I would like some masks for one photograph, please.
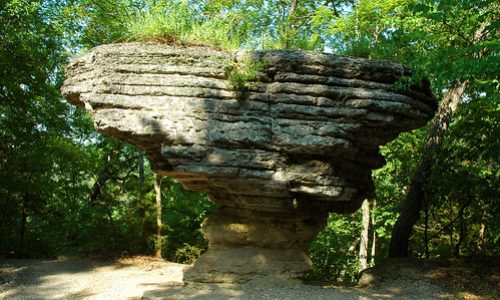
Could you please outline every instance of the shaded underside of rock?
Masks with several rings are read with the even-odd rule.
[[[92,115],[97,130],[129,142],[146,151],[156,171],[177,178],[188,189],[208,193],[215,203],[224,206],[264,211],[284,211],[298,208],[350,211],[358,209],[360,201],[372,193],[371,170],[383,165],[383,159],[378,153],[379,146],[393,139],[401,132],[422,126],[433,116],[436,105],[428,87],[422,86],[400,90],[395,83],[402,77],[410,74],[401,65],[389,62],[301,51],[266,51],[230,53],[206,47],[190,47],[153,44],[127,43],[100,46],[73,60],[66,70],[63,94],[71,103],[85,106]],[[228,79],[232,69],[245,68],[249,61],[260,61],[258,76],[246,83],[243,90],[235,90]]]

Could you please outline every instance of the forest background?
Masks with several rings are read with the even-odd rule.
[[[310,245],[310,252],[315,268],[309,277],[319,279],[353,281],[359,270],[393,256],[409,256],[428,259],[458,257],[498,257],[500,253],[500,58],[500,8],[496,1],[486,0],[178,0],[2,0],[0,8],[0,257],[51,257],[68,253],[113,256],[155,253],[161,244],[161,255],[172,262],[190,263],[207,247],[198,229],[206,214],[214,209],[206,195],[185,191],[173,178],[161,177],[162,211],[161,239],[157,240],[156,207],[154,178],[145,155],[133,147],[97,133],[85,111],[65,103],[60,94],[64,65],[75,55],[100,44],[133,40],[178,43],[203,43],[226,49],[298,49],[328,52],[401,62],[414,70],[414,76],[398,83],[404,85],[426,77],[441,104],[437,117],[424,128],[401,134],[398,139],[380,148],[388,164],[372,173],[376,188],[374,197],[366,200],[361,210],[351,215],[330,214],[327,226]]]

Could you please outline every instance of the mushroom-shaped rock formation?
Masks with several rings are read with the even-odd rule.
[[[204,221],[202,231],[209,244],[209,249],[184,276],[186,280],[212,282],[244,282],[252,280],[295,282],[312,267],[307,252],[308,244],[322,228],[330,211],[354,212],[363,200],[374,192],[370,171],[383,165],[383,158],[378,152],[379,146],[393,139],[401,132],[423,126],[434,114],[437,104],[426,84],[400,89],[396,82],[410,72],[401,65],[389,62],[302,51],[282,51],[228,52],[200,46],[176,46],[161,44],[127,43],[100,46],[74,59],[66,69],[66,79],[61,92],[69,102],[84,106],[91,115],[98,131],[119,138],[144,150],[152,163],[155,172],[176,178],[189,190],[206,192],[219,209]],[[234,85],[234,81],[251,71],[257,73]]]

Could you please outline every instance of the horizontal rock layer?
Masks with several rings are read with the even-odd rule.
[[[297,207],[317,207],[317,201],[324,210],[351,211],[357,209],[361,200],[373,192],[371,170],[383,165],[383,159],[378,153],[378,146],[396,137],[398,133],[424,125],[434,114],[436,103],[427,87],[415,87],[402,91],[397,89],[395,83],[400,77],[409,73],[401,65],[387,62],[301,51],[266,51],[229,53],[205,47],[191,47],[131,43],[100,46],[73,60],[66,70],[63,94],[70,102],[85,106],[92,115],[98,131],[124,139],[146,151],[156,171],[177,178],[189,189],[208,193],[218,205],[265,211],[293,210]],[[227,78],[232,69],[245,67],[249,61],[261,61],[258,76],[246,84],[245,90],[235,90]]]

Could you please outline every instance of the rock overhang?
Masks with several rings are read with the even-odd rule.
[[[370,170],[383,165],[383,159],[378,153],[378,146],[392,140],[400,132],[423,126],[434,114],[436,102],[427,86],[423,85],[401,90],[394,84],[402,77],[410,74],[401,64],[313,52],[280,50],[230,53],[206,47],[187,47],[156,44],[126,43],[100,46],[73,60],[66,70],[66,80],[62,90],[66,99],[72,103],[85,106],[92,115],[98,131],[120,138],[146,150],[157,172],[177,178],[189,189],[207,192],[216,203],[255,201],[259,198],[306,201],[323,201],[329,210],[353,210],[358,209],[360,201],[373,191]],[[245,63],[248,59],[262,63],[256,78],[252,79],[244,90],[235,90],[228,80],[228,69]],[[279,207],[291,203],[276,203]]]

